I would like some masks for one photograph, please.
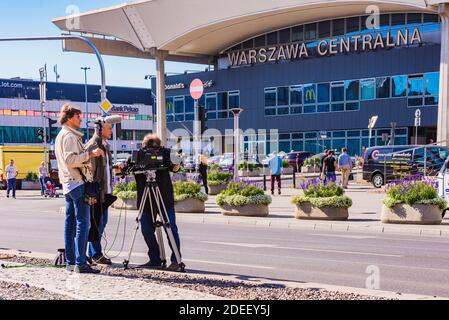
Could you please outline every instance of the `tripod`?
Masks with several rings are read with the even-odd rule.
[[[177,262],[180,266],[181,272],[185,272],[185,264],[182,263],[181,256],[172,231],[167,212],[159,187],[156,181],[156,170],[148,170],[136,172],[134,174],[146,174],[146,184],[140,205],[138,215],[130,249],[128,255],[127,259],[125,259],[123,263],[125,269],[128,269],[139,226],[148,200],[149,202],[151,218],[156,231],[157,241],[159,246],[162,265],[166,267],[167,260],[165,254],[164,240],[162,233],[162,228],[166,229],[165,230],[170,244],[176,257]],[[153,201],[152,196],[154,197],[158,211],[155,214],[153,207]]]

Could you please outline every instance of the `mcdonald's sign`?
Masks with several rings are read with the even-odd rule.
[[[315,90],[311,88],[305,91],[305,97],[304,102],[307,103],[315,103],[316,101],[316,94]]]

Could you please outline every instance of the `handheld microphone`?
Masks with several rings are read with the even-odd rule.
[[[119,115],[112,115],[114,116],[102,117],[98,118],[95,122],[97,124],[118,124],[122,122],[122,117]]]

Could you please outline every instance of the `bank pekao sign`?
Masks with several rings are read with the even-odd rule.
[[[319,57],[336,54],[365,51],[370,51],[378,49],[386,49],[423,43],[419,28],[414,28],[412,32],[407,29],[394,32],[387,32],[384,37],[384,32],[379,32],[374,35],[372,34],[358,35],[343,37],[321,40],[314,49],[307,47],[307,43],[296,43],[270,47],[261,48],[256,50],[247,50],[228,53],[228,57],[230,66],[239,66],[253,64],[260,64],[288,60],[303,59],[315,56]]]

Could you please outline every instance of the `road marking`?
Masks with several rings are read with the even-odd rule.
[[[202,263],[205,264],[221,265],[238,267],[249,268],[258,269],[269,270],[273,270],[276,268],[272,267],[269,267],[257,265],[239,264],[223,262],[213,261],[202,260],[190,259],[183,259],[184,262]],[[131,259],[133,257],[148,257],[148,253],[143,253],[135,252],[136,253],[132,253]],[[115,256],[120,252],[116,252],[112,251],[107,253],[109,254],[107,255]],[[123,253],[116,258],[125,257],[127,257],[127,254]]]
[[[186,259],[182,261],[188,262],[201,263],[207,264],[222,265],[238,267],[251,268],[261,269],[268,270],[275,270],[275,268],[273,267],[268,267],[257,265],[238,264],[221,262],[211,261],[200,260],[190,259]]]
[[[389,257],[402,258],[402,255],[387,254],[373,253],[366,252],[348,251],[334,250],[322,249],[310,248],[290,247],[286,247],[274,245],[260,244],[238,243],[221,242],[201,241],[203,243],[215,244],[219,245],[232,246],[252,248],[264,248],[281,249],[290,250],[309,251],[318,252],[339,253],[343,254],[362,255],[376,256]]]
[[[344,235],[326,234],[307,234],[313,236],[331,237],[343,238],[352,239],[356,239],[360,240],[367,239],[376,239],[379,237],[373,236],[364,236],[348,235]]]

